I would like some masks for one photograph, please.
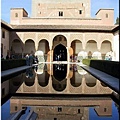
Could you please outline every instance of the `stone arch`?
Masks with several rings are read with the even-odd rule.
[[[48,85],[49,79],[49,73],[48,75],[47,71],[46,71],[41,74],[37,74],[38,84],[43,87],[46,87]]]
[[[94,51],[98,51],[97,46],[97,42],[94,40],[88,40],[86,44],[86,52],[87,52],[91,51],[93,54]]]
[[[43,40],[40,40],[38,44],[38,48],[37,51],[41,51],[45,54],[43,56],[45,61],[46,61],[48,57],[48,53],[50,50],[48,41],[45,39],[41,39]]]
[[[74,55],[78,55],[79,52],[83,50],[82,42],[80,40],[76,39],[74,40],[72,40],[71,45],[72,50],[73,48],[73,53]]]
[[[92,57],[92,53],[95,53],[93,52],[98,51],[97,46],[97,42],[94,40],[88,40],[86,44],[86,49],[85,47],[87,54],[88,52],[88,58],[91,58]]]
[[[106,52],[107,53],[111,51],[112,51],[112,46],[111,41],[107,40],[103,40],[105,41],[102,41],[101,46],[101,50],[100,51],[102,55],[102,58],[105,59]]]
[[[70,77],[70,82],[73,87],[79,87],[82,83],[82,75],[81,75],[77,72],[73,72],[73,75],[71,79]]]
[[[64,91],[67,85],[67,79],[63,79],[62,81],[55,80],[57,79],[53,76],[52,77],[52,85],[54,89],[55,90],[59,92],[63,91],[63,89]]]
[[[61,44],[65,46],[66,48],[67,46],[67,40],[65,36],[63,35],[56,35],[53,39],[53,44],[52,49],[54,49],[57,45]]]
[[[24,77],[24,81],[27,86],[33,86],[35,82],[35,73],[33,69],[31,67],[30,69],[26,69],[26,71]]]
[[[97,82],[96,78],[91,75],[88,73],[84,75],[86,76],[85,77],[86,85],[89,87],[94,87],[95,86]]]
[[[27,53],[30,54],[30,53],[34,54],[36,50],[35,49],[35,44],[34,40],[30,39],[29,39],[25,41],[25,46],[24,53],[27,54]]]
[[[11,44],[10,50],[11,52],[11,56],[15,58],[22,57],[23,49],[23,45],[22,41],[18,39],[14,39]]]
[[[43,39],[39,41],[38,45],[38,49],[37,50],[43,51],[44,54],[46,54],[50,51],[49,46],[49,42],[45,39]]]

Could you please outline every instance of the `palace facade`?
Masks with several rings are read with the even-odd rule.
[[[97,13],[95,18],[92,18],[90,14],[91,12],[91,0],[58,0],[60,1],[52,0],[45,0],[47,1],[39,0],[32,0],[32,13],[31,18],[27,12],[24,8],[11,8],[10,13],[10,24],[3,21],[1,21],[2,36],[1,43],[1,52],[4,58],[8,55],[14,55],[14,57],[19,58],[23,57],[27,54],[31,53],[38,56],[40,61],[52,62],[53,61],[65,61],[69,62],[71,57],[75,55],[80,62],[83,58],[91,57],[101,59],[105,59],[109,54],[112,56],[112,60],[119,61],[119,26],[114,24],[114,9],[99,9]]]

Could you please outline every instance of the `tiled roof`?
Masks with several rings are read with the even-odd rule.
[[[12,25],[13,30],[14,29],[18,29],[18,30],[22,29],[25,30],[23,29],[36,30],[53,30],[51,29],[58,30],[104,30],[102,31],[106,30],[110,31],[116,27],[115,25],[113,26],[107,26],[93,25]]]

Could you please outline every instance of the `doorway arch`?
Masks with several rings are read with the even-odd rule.
[[[61,44],[57,45],[54,49],[53,56],[53,61],[67,61],[67,50],[65,46]]]

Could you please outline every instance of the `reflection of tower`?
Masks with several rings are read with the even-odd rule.
[[[89,120],[89,107],[93,107],[97,113],[98,115],[103,116],[111,116],[112,112],[112,100],[109,98],[103,97],[99,99],[98,98],[90,97],[88,101],[88,98],[77,98],[77,101],[74,99],[71,100],[71,98],[69,99],[70,98],[60,100],[55,98],[53,99],[55,100],[51,99],[48,100],[48,98],[43,100],[41,98],[35,99],[31,98],[27,99],[25,97],[20,99],[18,98],[20,97],[14,97],[10,99],[11,107],[11,113],[13,113],[22,109],[26,106],[29,106],[31,111],[33,111],[38,114],[38,118],[43,119],[55,120],[53,119],[56,118],[62,120],[81,120],[79,119]]]

